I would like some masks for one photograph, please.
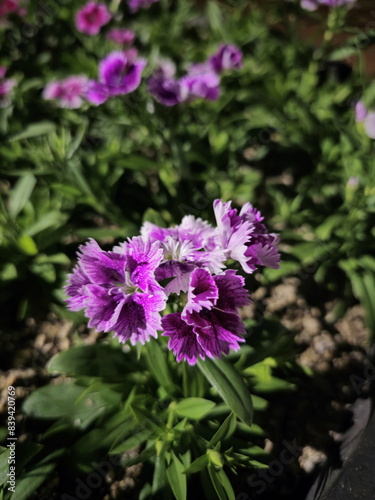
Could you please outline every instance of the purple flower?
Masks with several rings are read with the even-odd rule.
[[[220,200],[215,200],[214,205],[214,210],[217,223],[217,236],[220,242],[221,247],[225,252],[227,259],[232,259],[238,261],[245,272],[252,273],[260,265],[275,268],[279,268],[280,256],[276,246],[278,242],[278,236],[272,233],[268,233],[266,228],[262,222],[263,218],[259,212],[250,203],[246,203],[242,208],[239,214],[237,210],[231,208],[231,202],[224,203]]]
[[[157,102],[167,106],[173,106],[186,100],[189,93],[187,87],[183,85],[180,80],[174,78],[175,72],[175,66],[170,60],[160,61],[158,69],[154,73],[148,82],[148,92],[154,97]]]
[[[107,7],[104,3],[98,3],[95,1],[90,0],[76,13],[75,22],[77,30],[85,34],[90,35],[97,35],[103,25],[107,24],[110,20],[112,16]]]
[[[242,335],[246,332],[244,325],[238,313],[236,308],[249,304],[250,300],[244,286],[244,279],[236,274],[235,270],[228,270],[221,274],[213,276],[205,269],[195,269],[191,274],[190,279],[187,303],[181,313],[172,313],[165,316],[162,320],[162,324],[164,331],[163,335],[169,337],[168,348],[174,351],[177,361],[186,360],[190,365],[194,365],[199,358],[219,358],[224,354],[228,354],[230,349],[236,350],[240,348],[239,343],[244,342]]]
[[[363,102],[362,101],[358,101],[356,104],[355,109],[355,116],[356,122],[363,122],[365,119],[368,113],[368,111]]]
[[[130,45],[134,42],[135,38],[135,33],[132,31],[128,29],[116,28],[112,28],[108,33],[106,37],[110,40],[119,45]]]
[[[320,5],[323,5],[331,7],[337,7],[345,5],[353,4],[357,0],[301,0],[301,5],[304,9],[312,11],[317,9]]]
[[[198,98],[202,98],[208,100],[214,100],[218,99],[220,90],[219,91],[220,79],[216,74],[212,72],[207,73],[188,75],[182,78],[181,81],[182,85],[188,89],[188,93],[189,97]]]
[[[60,107],[73,109],[81,107],[84,97],[86,93],[88,80],[85,76],[71,76],[61,81],[52,81],[46,86],[43,92],[43,98],[47,100],[55,100],[59,103]]]
[[[374,111],[370,111],[366,116],[365,120],[364,121],[364,126],[367,136],[372,139],[375,139],[375,113]]]
[[[87,93],[87,99],[92,103],[98,105],[103,103],[109,98],[125,94],[132,92],[140,85],[142,72],[146,64],[145,59],[137,59],[137,51],[130,49],[126,52],[115,51],[111,53],[102,60],[99,65],[99,81],[90,81]]]
[[[159,0],[128,0],[128,6],[131,12],[134,13],[141,9],[147,8],[152,4],[158,1]]]
[[[157,244],[145,243],[141,237],[135,237],[121,247],[121,251],[113,252],[103,251],[95,241],[91,240],[85,245],[81,246],[77,266],[68,277],[68,285],[66,286],[67,300],[71,310],[85,309],[85,313],[89,320],[88,326],[93,327],[98,331],[113,332],[120,342],[130,341],[133,345],[138,342],[143,344],[149,340],[150,336],[157,337],[157,331],[161,329],[161,318],[159,313],[165,308],[166,297],[160,285],[156,282],[154,272],[161,260],[162,253]]]
[[[228,44],[224,44],[219,47],[218,51],[214,55],[209,58],[209,62],[212,68],[215,72],[219,74],[226,70],[231,69],[238,69],[242,68],[243,63],[242,62],[243,55],[239,48],[234,45]]]
[[[10,102],[10,96],[17,82],[13,79],[7,79],[5,78],[6,72],[7,71],[6,67],[1,66],[0,69],[0,107],[2,108],[8,106]]]
[[[357,123],[363,123],[366,134],[370,139],[375,139],[375,111],[367,109],[362,101],[358,101],[355,107],[355,118]]]

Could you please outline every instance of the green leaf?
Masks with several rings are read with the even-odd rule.
[[[7,474],[9,471],[9,467],[8,460],[10,452],[9,448],[0,447],[0,486],[6,483],[7,479]]]
[[[53,122],[45,121],[40,121],[42,122],[33,123],[27,126],[23,132],[16,134],[9,139],[9,141],[16,141],[30,138],[48,134],[55,130],[56,126]]]
[[[157,435],[164,433],[165,429],[164,423],[158,418],[158,416],[148,411],[144,408],[141,408],[132,403],[130,406],[132,412],[139,423],[143,428],[148,429],[151,433],[151,431]]]
[[[211,439],[207,446],[208,447],[213,447],[220,442],[227,438],[231,436],[235,430],[236,426],[236,418],[235,413],[231,412],[219,428]]]
[[[142,156],[132,155],[128,155],[126,158],[122,159],[119,165],[129,169],[140,171],[151,170],[159,170],[159,164],[156,162]]]
[[[209,413],[214,407],[215,403],[207,399],[191,397],[192,398],[186,398],[176,404],[175,409],[176,413],[180,416],[189,418],[195,420],[199,420]]]
[[[22,406],[22,411],[31,417],[53,419],[68,415],[73,411],[75,402],[83,392],[84,388],[70,382],[66,382],[58,385],[50,385],[42,387],[31,393]]]
[[[30,173],[26,174],[19,179],[9,194],[9,213],[14,219],[20,213],[26,204],[28,202],[33,191],[36,183],[36,177]]]
[[[151,341],[147,343],[145,347],[146,359],[149,368],[154,377],[161,386],[164,387],[169,394],[173,394],[175,390],[175,385],[173,382],[167,362],[167,355],[162,349],[158,342],[154,338]]]
[[[82,376],[99,377],[107,379],[119,380],[123,381],[125,375],[129,369],[130,365],[127,357],[120,348],[109,346],[111,345],[95,344],[96,345],[80,346],[71,348],[56,355],[47,363],[47,369],[50,373],[55,372],[63,373],[69,376],[76,377]]]
[[[184,473],[186,474],[195,473],[200,471],[206,467],[208,465],[209,459],[207,454],[204,454],[193,461],[189,467],[185,469]]]
[[[144,462],[155,454],[156,454],[156,449],[154,444],[153,444],[143,450],[138,456],[133,459],[128,460],[123,463],[124,468],[125,467],[129,467],[136,464]]]
[[[207,379],[220,395],[234,413],[245,423],[250,426],[252,421],[253,411],[251,396],[245,384],[243,379],[235,368],[224,359],[216,360],[207,359],[204,361],[198,360],[198,366]]]
[[[34,467],[34,468],[25,474],[21,478],[17,479],[15,491],[11,496],[12,500],[28,500],[33,492],[40,486],[41,486],[48,477],[52,472],[57,464],[53,463],[48,463],[43,465]]]
[[[209,475],[215,490],[220,500],[235,500],[235,497],[233,489],[230,483],[228,478],[223,470],[223,469],[216,470],[214,467],[210,466],[208,468]]]
[[[184,465],[176,456],[172,450],[171,453],[171,462],[170,466],[166,470],[167,477],[170,484],[173,492],[177,500],[186,500],[187,496],[187,483],[186,476],[184,473]]]
[[[148,429],[144,429],[142,430],[111,449],[108,454],[121,454],[141,444],[148,439],[151,435],[151,431]]]
[[[25,254],[30,255],[35,255],[38,253],[38,249],[34,240],[29,236],[25,234],[23,234],[18,238],[17,243],[19,247]]]

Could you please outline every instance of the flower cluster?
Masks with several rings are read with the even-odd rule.
[[[301,0],[301,5],[304,9],[312,11],[318,9],[318,7],[322,5],[330,7],[339,7],[344,5],[348,5],[352,4],[356,2],[356,0]]]
[[[246,330],[237,309],[250,303],[243,278],[236,270],[226,268],[229,261],[238,261],[245,272],[251,273],[260,265],[278,268],[280,257],[276,245],[278,241],[278,236],[267,231],[260,213],[247,202],[239,212],[231,207],[231,202],[224,203],[220,200],[215,200],[214,207],[217,226],[213,227],[208,222],[190,215],[184,217],[178,227],[164,228],[146,222],[141,229],[141,235],[119,244],[110,251],[103,251],[93,239],[80,248],[77,266],[69,276],[66,288],[69,308],[75,311],[84,309],[89,321],[89,326],[104,332],[113,331],[119,342],[144,343],[162,331],[162,335],[169,337],[168,346],[174,353],[178,361],[185,360],[190,364],[195,364],[199,358],[213,357],[218,358],[232,350],[238,350]],[[161,316],[166,307],[167,300],[179,306],[179,311],[171,312]]]
[[[0,108],[2,108],[8,106],[10,101],[9,98],[16,83],[14,79],[5,78],[6,73],[7,69],[3,66],[0,66]]]
[[[355,117],[357,123],[363,123],[364,127],[366,133],[370,138],[375,139],[375,110],[368,110],[365,105],[362,101],[358,101],[355,107]]]
[[[240,69],[242,66],[242,53],[235,45],[225,44],[219,47],[218,51],[205,62],[191,65],[186,75],[180,78],[175,78],[175,67],[173,63],[169,61],[163,61],[148,82],[148,89],[151,95],[160,103],[167,106],[172,106],[185,101],[197,98],[202,98],[208,100],[216,100],[219,96],[220,74],[229,69]]]

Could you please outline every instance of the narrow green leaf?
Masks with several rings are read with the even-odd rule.
[[[229,496],[230,492],[228,493],[222,482],[221,478],[219,476],[219,472],[212,466],[208,466],[208,468],[209,476],[216,492],[220,500],[233,500],[234,496]]]
[[[34,175],[29,173],[21,177],[17,182],[9,194],[9,214],[14,218],[19,214],[29,200],[32,193],[34,189],[36,183],[36,179]]]
[[[171,463],[166,472],[168,480],[171,486],[173,492],[177,500],[186,500],[187,496],[187,483],[186,476],[184,473],[184,465],[176,456],[172,450],[171,453]]]
[[[9,470],[8,457],[9,459],[10,449],[8,448],[0,447],[0,486],[6,483],[7,479],[7,474]]]
[[[56,126],[53,122],[45,121],[40,121],[42,122],[33,123],[27,126],[23,132],[13,135],[9,140],[10,142],[39,136],[48,134],[55,130]]]
[[[236,426],[236,416],[232,411],[228,417],[227,417],[219,428],[211,439],[207,446],[210,447],[214,447],[218,443],[223,440],[231,436],[235,430]]]
[[[162,349],[158,342],[154,339],[146,344],[145,349],[147,363],[151,372],[159,384],[166,389],[169,394],[173,393],[175,389],[175,385],[173,382],[171,374],[167,363],[166,354]]]
[[[205,468],[208,464],[209,459],[207,454],[204,454],[193,461],[189,467],[185,469],[184,473],[186,474],[195,473]]]
[[[132,436],[127,439],[110,450],[108,454],[121,454],[141,444],[149,438],[151,434],[151,431],[147,429],[144,429]]]
[[[245,384],[243,379],[235,368],[224,359],[216,360],[207,359],[204,361],[199,360],[198,366],[207,379],[217,391],[233,412],[245,423],[250,426],[252,421],[253,411],[251,396]]]
[[[222,469],[216,471],[216,473],[222,485],[227,496],[228,500],[235,500],[235,494],[233,490],[232,486],[224,470]]]
[[[201,398],[186,398],[181,401],[175,406],[175,410],[178,415],[182,417],[186,417],[194,420],[198,420],[202,418],[214,408],[215,403],[209,400]]]
[[[21,478],[17,479],[15,491],[11,496],[12,500],[25,500],[29,499],[32,493],[41,485],[42,485],[55,468],[56,465],[53,461],[52,463],[48,463],[34,467],[33,469],[23,474]]]

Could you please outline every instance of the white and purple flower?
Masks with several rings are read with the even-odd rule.
[[[85,245],[81,247],[77,266],[73,273],[69,275],[66,291],[69,297],[68,303],[71,310],[85,309],[85,314],[90,319],[88,325],[99,331],[108,332],[112,330],[121,343],[129,340],[133,344],[139,342],[143,344],[149,340],[151,336],[157,337],[157,331],[161,329],[161,318],[159,313],[165,308],[166,298],[164,291],[155,279],[154,271],[158,266],[162,257],[162,253],[157,244],[145,243],[141,237],[135,237],[124,245],[121,252],[111,252],[103,251],[95,241],[91,240]]]
[[[219,358],[231,350],[238,350],[244,339],[245,328],[237,309],[250,303],[244,280],[234,269],[225,269],[228,260],[237,260],[245,272],[251,273],[260,265],[278,268],[280,257],[276,247],[278,235],[268,233],[260,213],[250,203],[245,204],[239,212],[231,207],[231,202],[224,203],[217,199],[213,204],[218,227],[211,226],[208,222],[190,215],[184,217],[179,225],[169,228],[163,228],[146,221],[141,229],[141,235],[114,247],[112,251],[103,251],[94,240],[81,247],[77,267],[69,276],[66,291],[70,310],[84,310],[89,320],[89,326],[105,332],[113,331],[121,342],[145,343],[161,329],[169,339],[168,346],[175,354],[178,361],[185,360],[190,364],[195,364],[199,358]],[[179,301],[186,299],[184,307],[161,318],[161,312],[165,309],[167,297],[180,296]]]
[[[76,109],[81,107],[84,98],[86,94],[88,80],[85,76],[79,75],[72,75],[63,80],[57,81],[53,81],[47,84],[43,91],[43,98],[47,100],[56,100],[60,107],[65,108]]]
[[[134,48],[124,52],[115,51],[106,56],[99,64],[99,81],[91,80],[88,85],[87,98],[90,102],[96,105],[100,105],[110,98],[120,95],[131,93],[140,85],[141,81],[142,72],[146,64],[145,60],[137,57],[137,52]]]

